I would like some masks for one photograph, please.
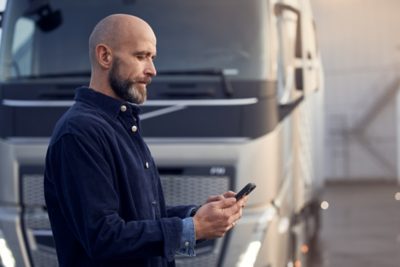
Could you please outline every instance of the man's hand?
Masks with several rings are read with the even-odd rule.
[[[205,204],[198,210],[193,218],[196,235],[196,239],[211,239],[221,237],[234,226],[237,220],[239,220],[242,215],[242,210],[247,200],[247,196],[237,202],[235,198],[234,199],[235,193],[230,191],[218,196],[210,196]]]

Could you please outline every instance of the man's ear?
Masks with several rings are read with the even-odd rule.
[[[108,69],[111,67],[113,58],[111,50],[107,45],[102,44],[98,44],[96,47],[96,58],[100,66],[106,69]]]

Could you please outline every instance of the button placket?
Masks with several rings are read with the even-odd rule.
[[[144,151],[143,153],[141,146],[140,148],[140,144],[138,149],[142,152],[141,153],[143,158],[143,165],[145,169],[149,169],[150,168],[150,164],[148,160],[147,162],[147,156],[146,158]],[[133,120],[133,124],[130,129],[132,133],[136,133],[138,132],[137,119],[133,114],[132,115],[131,119]],[[138,135],[139,139],[141,138]],[[122,112],[122,108],[121,106],[121,110]],[[131,122],[132,124],[132,121]]]
[[[132,125],[131,130],[134,134],[135,133],[138,131],[137,120],[134,116],[132,116],[134,124]]]

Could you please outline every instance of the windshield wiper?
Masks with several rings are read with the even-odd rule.
[[[221,79],[225,96],[229,97],[233,97],[232,96],[234,92],[231,84],[227,78],[226,70],[222,69],[200,69],[198,70],[162,70],[157,72],[157,76],[219,76]]]

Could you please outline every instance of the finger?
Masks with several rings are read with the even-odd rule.
[[[230,216],[234,216],[235,220],[240,219],[242,216],[243,208],[241,200],[236,203],[237,204],[225,209],[226,213]]]
[[[238,201],[238,205],[241,207],[245,207],[245,205],[246,205],[248,200],[248,196],[246,196],[244,197]]]
[[[224,209],[224,214],[234,219],[236,219],[238,218],[238,214],[241,215],[239,214],[242,208],[236,203],[237,204],[228,207]]]
[[[220,195],[212,195],[214,196],[209,196],[207,200],[207,203],[217,201],[224,199],[224,197]]]
[[[226,198],[235,197],[236,193],[232,191],[228,191],[226,192],[222,195]]]
[[[220,200],[216,203],[216,207],[221,209],[225,209],[230,208],[236,206],[235,203],[236,203],[236,199],[232,197],[230,198],[225,198],[221,200]]]
[[[236,226],[236,222],[232,222],[227,229],[227,231],[228,231],[235,227]]]
[[[236,222],[238,220],[242,217],[242,209],[239,209],[239,210],[231,215],[229,219],[230,223],[232,222]]]
[[[243,209],[240,209],[239,212],[238,212],[235,220],[237,221],[237,220],[241,219],[243,212],[242,214]]]

